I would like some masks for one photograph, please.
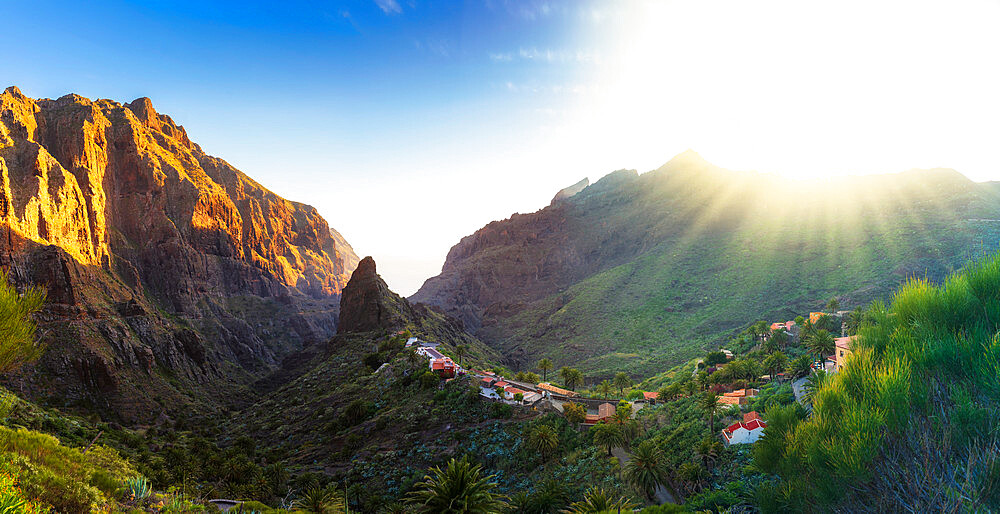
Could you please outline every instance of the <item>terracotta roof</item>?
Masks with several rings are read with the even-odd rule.
[[[657,399],[658,397],[658,392],[643,392],[643,396],[645,400],[653,399]]]
[[[844,349],[851,350],[850,344],[857,336],[849,336],[847,337],[835,338],[835,343],[836,347]]]
[[[505,390],[508,394],[513,395],[520,393],[521,395],[527,394],[527,391],[522,390],[513,386],[508,386],[504,388],[506,389]]]
[[[751,412],[744,414],[743,419],[744,422],[748,422],[755,419],[760,420],[762,420],[762,418],[757,411],[751,411]]]
[[[493,385],[496,387],[505,387],[509,385],[508,383],[502,380],[498,381]]]
[[[614,415],[616,410],[614,405],[610,403],[604,403],[598,406],[598,416],[602,418],[610,417]]]
[[[568,396],[578,396],[578,393],[564,389],[554,386],[546,382],[538,384],[538,388],[557,394]]]

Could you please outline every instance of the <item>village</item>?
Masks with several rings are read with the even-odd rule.
[[[827,312],[813,312],[792,320],[767,323],[760,320],[746,330],[754,343],[752,351],[765,351],[770,348],[768,360],[779,360],[777,368],[766,361],[767,373],[746,376],[745,372],[734,372],[735,380],[713,382],[712,376],[723,377],[734,362],[739,367],[738,356],[731,349],[722,348],[695,362],[687,386],[689,395],[694,393],[694,388],[705,389],[715,397],[713,414],[733,421],[715,435],[725,446],[751,444],[760,439],[768,428],[763,413],[750,408],[762,391],[753,385],[791,383],[795,401],[809,409],[810,383],[841,370],[851,355],[854,335],[832,336],[831,331],[847,334],[857,311],[838,311],[833,299]],[[428,360],[428,369],[446,382],[467,375],[477,387],[481,400],[545,411],[557,410],[585,430],[599,424],[635,418],[642,409],[684,394],[681,384],[666,386],[656,391],[644,391],[633,388],[628,378],[629,396],[611,401],[608,397],[608,381],[598,385],[596,390],[604,389],[603,398],[594,397],[594,390],[587,394],[555,385],[549,381],[541,380],[533,373],[517,372],[517,377],[511,378],[492,370],[466,369],[438,349],[439,344],[410,336],[405,345]],[[803,344],[814,350],[815,356],[803,367],[803,357],[794,363],[788,362],[780,350],[795,344]],[[621,372],[615,381],[617,386],[625,386]],[[543,372],[552,366],[541,363]],[[582,377],[575,383],[582,384]]]

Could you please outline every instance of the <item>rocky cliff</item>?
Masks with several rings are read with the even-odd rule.
[[[377,273],[374,259],[369,256],[361,260],[347,285],[343,290],[340,307],[340,321],[337,333],[366,332],[399,329],[414,318],[413,312],[408,302],[391,291],[383,280]]]
[[[580,190],[566,188],[545,209],[490,223],[451,248],[440,275],[431,278],[409,299],[433,305],[462,320],[477,337],[527,366],[545,355],[560,365],[577,365],[597,379],[622,369],[645,374],[659,372],[723,341],[755,319],[781,319],[821,307],[830,296],[841,295],[841,305],[849,308],[887,293],[911,275],[939,279],[975,255],[998,247],[1000,233],[994,220],[1000,217],[1000,197],[993,185],[973,183],[953,170],[920,170],[898,174],[801,181],[763,174],[723,170],[686,151],[660,168],[640,175],[630,170],[619,170]]]
[[[41,317],[41,333],[49,348],[39,363],[7,381],[32,397],[102,409],[128,420],[143,420],[188,403],[214,408],[224,403],[228,392],[273,367],[284,354],[334,333],[340,292],[347,282],[357,255],[313,208],[277,196],[223,160],[204,153],[170,117],[156,112],[150,100],[144,97],[127,104],[68,95],[55,100],[29,98],[11,86],[0,97],[0,265],[17,284],[37,283],[49,289],[49,300]]]

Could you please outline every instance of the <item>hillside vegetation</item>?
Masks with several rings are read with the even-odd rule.
[[[664,371],[722,342],[756,319],[783,320],[821,307],[824,300],[837,295],[846,309],[883,297],[912,275],[938,281],[970,259],[996,246],[1000,238],[1000,197],[990,184],[975,184],[952,170],[913,171],[901,174],[805,181],[719,169],[688,152],[650,173],[616,172],[577,193],[539,211],[492,223],[451,249],[441,275],[428,280],[413,299],[439,306],[464,320],[476,335],[525,367],[544,357],[579,368],[598,381],[626,369],[636,378]]]
[[[781,478],[762,497],[762,511],[827,509],[837,505],[876,512],[976,512],[1000,508],[1000,433],[996,424],[1000,411],[1000,255],[971,264],[939,285],[913,278],[895,293],[890,304],[872,303],[847,366],[814,393],[812,414],[805,420],[791,407],[767,411],[768,430],[754,450],[756,466]]]

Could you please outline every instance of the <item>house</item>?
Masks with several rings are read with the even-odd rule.
[[[722,436],[724,441],[727,446],[734,444],[747,444],[755,442],[762,436],[767,426],[757,412],[753,411],[744,415],[743,421],[735,423],[723,429]]]
[[[643,392],[643,399],[647,404],[651,405],[655,405],[658,398],[658,392]]]
[[[508,399],[513,399],[515,395],[520,394],[524,397],[528,392],[511,385],[509,385],[505,387],[504,386],[505,396]]]
[[[440,376],[446,378],[453,378],[457,372],[457,366],[449,357],[442,357],[444,358],[431,359],[430,366],[431,371]]]
[[[727,359],[727,360],[731,360],[734,358],[734,354],[730,351],[726,349],[721,349],[720,351],[724,354]]]
[[[545,382],[543,383],[539,383],[537,387],[542,390],[549,392],[549,393],[569,397],[576,397],[580,395],[573,391],[571,391],[554,386],[549,383]]]
[[[592,425],[611,418],[615,415],[616,409],[615,405],[608,403],[603,403],[598,406],[598,411],[596,415],[587,413],[584,424],[588,425]]]
[[[852,353],[851,345],[856,336],[848,336],[848,337],[835,338],[835,350],[834,357],[835,369],[839,372],[845,364],[846,360]]]
[[[498,381],[496,377],[492,376],[486,376],[481,379],[480,383],[480,387],[487,388],[491,388],[489,389],[495,388],[495,385]]]
[[[718,404],[721,406],[725,405],[729,406],[736,405],[747,405],[751,399],[757,396],[759,390],[748,388],[725,393],[718,397]]]
[[[793,328],[796,324],[794,320],[783,322],[776,322],[771,324],[770,327],[771,331],[773,332],[781,330],[791,332]]]
[[[527,392],[524,396],[522,403],[526,405],[530,405],[536,403],[542,399],[542,393],[536,392]]]

